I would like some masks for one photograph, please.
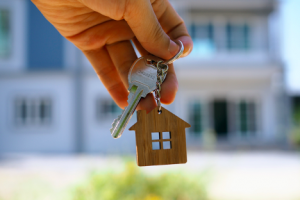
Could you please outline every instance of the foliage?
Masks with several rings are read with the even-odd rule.
[[[295,106],[293,114],[293,118],[294,124],[298,125],[299,127],[300,125],[300,105],[296,105],[298,106]]]
[[[293,117],[293,126],[291,134],[291,141],[295,146],[300,147],[300,105],[299,105],[294,108]]]
[[[119,173],[115,173],[111,171],[104,173],[94,173],[89,177],[88,182],[77,187],[74,192],[74,200],[197,200],[206,200],[205,190],[202,178],[201,180],[202,175],[199,177],[195,176],[191,177],[181,173],[169,173],[153,176],[142,173],[138,168],[134,162],[130,162],[126,164],[125,170]]]
[[[300,126],[295,126],[292,130],[291,137],[291,141],[296,147],[300,147]]]

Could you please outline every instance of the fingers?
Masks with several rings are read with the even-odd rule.
[[[170,64],[169,67],[168,73],[165,80],[162,85],[161,96],[161,102],[164,104],[170,104],[174,101],[178,88],[178,83],[175,71],[173,64]],[[136,47],[139,51],[142,56],[149,54],[149,52],[148,52],[144,49],[136,38],[134,38],[133,41]]]
[[[142,46],[149,52],[154,55],[155,55],[164,59],[169,59],[172,57],[178,52],[179,48],[177,44],[171,40],[170,40],[169,36],[165,33],[157,19],[157,18],[154,12],[151,4],[149,0],[128,0],[128,4],[126,6],[126,11],[124,14],[124,18],[132,30]]]
[[[82,32],[99,24],[103,23],[112,19],[106,16],[102,15],[88,7],[77,1],[72,1],[50,0],[31,0],[37,7],[48,21],[65,37],[73,36],[78,34]]]
[[[125,40],[127,41],[122,41],[113,44],[107,45],[107,49],[111,58],[119,73],[121,79],[126,88],[128,88],[128,74],[131,67],[134,62],[137,58],[137,57],[133,48],[129,40]]]
[[[156,11],[157,18],[163,29],[169,36],[172,40],[176,40],[178,39],[183,43],[184,47],[184,51],[181,57],[187,56],[192,50],[193,46],[193,43],[191,38],[188,32],[184,22],[182,19],[174,9],[168,0],[157,0],[152,4],[153,6],[154,11]]]
[[[91,50],[98,49],[108,44],[112,44],[121,41],[133,39],[134,35],[128,24],[123,20],[119,21],[108,21],[101,24],[99,24],[76,35],[69,37],[65,37],[69,40],[76,45],[79,49],[83,51],[87,51]]]
[[[90,51],[85,51],[84,53],[88,59],[91,63],[95,71],[113,99],[119,107],[123,108],[128,105],[127,104],[126,99],[127,101],[128,92],[123,83],[119,75],[117,70],[112,61],[106,48],[104,47],[103,47],[96,50]]]
[[[170,64],[169,67],[169,69],[165,80],[161,86],[161,102],[164,104],[170,104],[175,100],[176,94],[178,90],[178,83],[175,71],[173,64]]]
[[[155,55],[164,59],[169,59],[174,56],[177,52],[179,48],[177,44],[170,40],[169,36],[164,32],[159,23],[152,8],[152,6],[149,0],[116,0],[112,1],[102,0],[78,0],[83,4],[92,9],[100,13],[113,19],[118,20],[125,19],[137,38],[140,42],[143,47],[149,52]]]
[[[126,88],[128,88],[128,74],[131,67],[134,62],[137,58],[137,57],[131,43],[127,40],[128,41],[123,41],[116,43],[108,45],[107,44],[107,49],[111,58],[112,61],[118,72],[119,76]],[[141,99],[139,104],[137,108],[137,110],[145,110],[149,113],[154,107],[155,109],[156,105],[154,98],[152,94],[148,94],[146,97]],[[127,102],[127,98],[126,96],[126,100]]]

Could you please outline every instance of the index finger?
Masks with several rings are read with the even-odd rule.
[[[141,44],[146,50],[152,54],[164,59],[170,59],[178,52],[179,48],[177,44],[173,41],[170,38],[164,31],[161,26],[153,10],[150,0],[113,0],[115,1],[107,0],[78,0],[90,8],[98,12],[115,20],[119,20],[124,19],[128,24],[132,30],[134,34]]]

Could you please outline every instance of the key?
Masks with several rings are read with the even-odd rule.
[[[148,55],[143,57],[138,58],[133,64],[129,72],[128,77],[129,86],[128,105],[123,111],[121,115],[116,118],[112,124],[112,128],[110,129],[111,135],[115,138],[119,138],[122,134],[124,130],[132,116],[141,98],[145,98],[147,94],[155,90],[156,89],[157,75],[157,68],[155,64],[156,63],[163,60],[159,58],[151,55]],[[164,80],[166,76],[164,76],[163,79]]]

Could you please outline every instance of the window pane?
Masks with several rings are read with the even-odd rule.
[[[51,118],[51,101],[49,100],[44,100],[46,99],[42,100],[41,101],[39,107],[39,117],[42,122],[47,121],[45,120],[50,120]]]
[[[112,110],[111,108],[112,113],[119,114],[120,114],[122,110],[120,109],[114,101],[112,101]]]
[[[245,100],[240,102],[238,107],[239,109],[239,127],[238,131],[244,134],[257,132],[255,131],[257,130],[256,123],[256,106],[255,102],[247,101],[246,102]]]
[[[0,58],[7,57],[9,57],[8,56],[10,52],[10,31],[9,12],[8,10],[0,9]]]
[[[161,149],[160,146],[160,142],[152,142],[152,150],[157,150]]]
[[[171,142],[170,141],[167,141],[163,142],[163,149],[171,149]]]
[[[152,140],[159,140],[160,139],[159,134],[158,132],[153,132],[152,135]]]
[[[162,134],[163,139],[171,139],[171,133],[169,132],[164,132],[162,133],[163,135]]]
[[[202,55],[208,55],[214,52],[215,51],[214,32],[213,25],[209,23],[207,24],[192,24],[191,27],[191,32],[192,38],[194,42],[193,52]]]
[[[244,133],[248,131],[247,122],[248,118],[247,120],[247,106],[246,102],[240,102],[239,106],[240,116],[240,130],[243,134]]]
[[[243,25],[239,25],[227,24],[226,29],[227,46],[228,50],[245,50],[249,49],[249,26],[245,24]]]
[[[190,114],[191,130],[192,133],[198,133],[198,134],[202,132],[202,123],[201,108],[201,104],[197,102],[190,105],[190,111],[189,109]]]
[[[20,115],[22,116],[20,116],[22,120],[23,123],[25,123],[27,119],[28,115],[27,117],[28,113],[27,109],[28,111],[27,105],[25,100],[22,100],[21,106],[21,110]]]
[[[102,101],[102,113],[105,114],[110,113],[110,106],[108,101]]]
[[[96,118],[97,120],[101,120],[107,117],[110,118],[110,117],[114,117],[119,114],[121,114],[122,111],[112,99],[106,99],[98,98],[96,101],[95,106],[96,106],[95,110],[96,114]]]
[[[255,132],[256,130],[256,108],[255,103],[251,102],[248,105],[248,113],[249,123],[248,121],[249,131],[251,132]]]

